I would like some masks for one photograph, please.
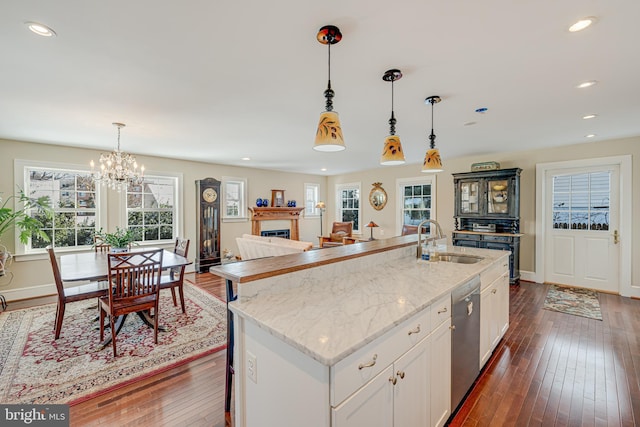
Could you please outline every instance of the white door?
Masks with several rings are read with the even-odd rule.
[[[571,285],[598,290],[619,293],[619,211],[619,165],[605,165],[599,167],[547,170],[545,177],[545,246],[544,250],[545,270],[545,282]]]

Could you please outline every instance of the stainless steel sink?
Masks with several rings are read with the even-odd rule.
[[[474,264],[484,259],[483,257],[472,255],[463,254],[455,253],[440,253],[438,256],[439,261],[456,263],[465,264]]]

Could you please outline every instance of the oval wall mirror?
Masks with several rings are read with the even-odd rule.
[[[372,207],[377,210],[380,210],[384,208],[387,202],[387,194],[385,190],[381,187],[382,183],[378,182],[372,184],[374,188],[371,189],[369,196],[369,201]]]

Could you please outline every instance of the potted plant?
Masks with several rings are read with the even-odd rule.
[[[131,245],[135,243],[135,237],[133,233],[130,229],[122,229],[116,226],[116,231],[113,233],[106,233],[101,229],[94,233],[96,237],[103,242],[111,246],[111,250],[114,252],[124,252],[128,251]]]
[[[13,195],[3,200],[0,196],[0,276],[5,275],[5,266],[11,255],[5,246],[1,244],[3,235],[12,228],[19,229],[19,239],[23,244],[27,244],[29,237],[36,236],[46,241],[50,241],[49,237],[42,229],[43,225],[41,221],[30,214],[34,211],[46,218],[51,218],[53,214],[51,207],[49,196],[44,196],[37,198],[31,198],[26,195],[23,190],[20,190],[17,195]],[[9,202],[13,199],[16,204],[15,208],[10,207]]]

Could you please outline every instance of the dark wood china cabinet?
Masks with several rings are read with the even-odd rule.
[[[455,195],[454,220],[455,228],[452,239],[454,245],[492,249],[510,250],[510,284],[517,283],[520,278],[519,261],[520,239],[520,175],[522,170],[517,168],[458,173],[453,174]]]

